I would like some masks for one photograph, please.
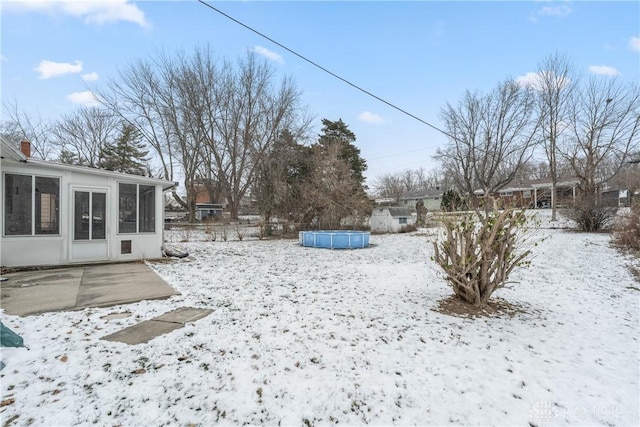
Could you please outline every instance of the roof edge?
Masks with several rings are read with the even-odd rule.
[[[14,146],[3,138],[0,136],[0,156],[4,157],[8,151],[8,155],[7,157],[13,160],[24,162],[26,162],[28,158],[25,154],[21,152],[18,148]]]

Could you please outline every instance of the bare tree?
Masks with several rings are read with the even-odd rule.
[[[255,202],[257,207],[265,222],[269,223],[273,216],[290,221],[300,221],[306,209],[304,193],[304,189],[310,178],[312,167],[311,148],[298,142],[290,132],[285,131],[266,155],[260,157],[255,179],[251,191],[252,198]]]
[[[260,160],[265,158],[283,132],[288,131],[295,138],[305,138],[310,121],[301,104],[301,95],[293,80],[285,77],[277,86],[274,76],[274,69],[264,61],[259,61],[255,53],[250,52],[238,61],[236,70],[230,63],[225,63],[214,88],[215,92],[215,120],[211,121],[214,127],[204,134],[205,148],[211,159],[204,164],[213,167],[211,175],[215,175],[223,185],[232,219],[237,217],[241,201],[253,183]]]
[[[548,161],[549,171],[552,186],[551,191],[552,222],[556,220],[556,188],[559,176],[558,169],[558,143],[568,126],[569,106],[572,93],[577,85],[577,78],[573,65],[566,55],[556,53],[547,57],[539,64],[535,79],[531,84],[536,96],[536,107],[540,122],[540,139]]]
[[[598,187],[612,178],[628,160],[633,151],[637,149],[640,143],[640,91],[637,84],[626,84],[614,78],[592,78],[585,87],[578,91],[572,99],[570,114],[572,128],[564,154],[569,161],[575,174],[581,181],[581,188],[587,192],[595,193]]]
[[[195,184],[197,167],[201,159],[202,134],[205,130],[198,126],[194,115],[201,112],[194,110],[190,92],[202,88],[208,83],[198,80],[201,76],[189,67],[190,59],[183,54],[172,56],[160,53],[148,60],[140,60],[130,65],[119,73],[118,78],[110,81],[105,91],[99,93],[98,97],[107,108],[126,122],[136,128],[146,144],[152,151],[155,159],[160,165],[161,178],[174,181],[181,176],[186,190],[186,199],[180,196],[175,189],[172,194],[178,204],[189,211],[191,221],[195,218]],[[207,49],[206,58],[211,59],[210,53]],[[199,53],[195,54],[197,60]]]
[[[483,96],[467,91],[456,108],[448,104],[441,113],[446,130],[450,137],[450,144],[443,150],[439,150],[437,156],[442,162],[442,167],[453,176],[458,188],[470,197],[476,189],[481,189],[487,195],[499,190],[515,178],[522,165],[530,159],[533,153],[537,123],[533,116],[534,109],[533,94],[530,88],[522,87],[512,80],[506,80],[491,92]]]
[[[55,151],[55,147],[52,141],[51,124],[40,117],[34,117],[29,115],[23,111],[19,111],[17,103],[10,103],[3,105],[8,119],[3,122],[1,131],[4,137],[12,141],[17,142],[21,140],[28,140],[31,144],[31,153],[32,157],[45,160],[50,159],[54,156]]]
[[[548,178],[550,174],[549,171],[549,165],[548,161],[533,158],[528,161],[522,165],[518,174],[517,179],[521,181],[528,180],[534,180]]]
[[[401,178],[398,174],[388,173],[377,177],[376,177],[373,183],[374,190],[379,197],[394,199],[395,204],[398,204],[400,198],[406,191],[405,186]]]
[[[456,188],[469,198],[477,188],[478,184],[474,171],[475,156],[474,151],[475,147],[481,145],[481,131],[480,118],[482,114],[482,104],[481,95],[476,92],[471,92],[467,90],[455,108],[448,102],[441,112],[441,117],[444,122],[444,127],[450,136],[448,145],[443,149],[437,149],[436,158],[440,160],[443,168],[452,179]]]
[[[420,168],[418,169],[408,169],[401,173],[401,179],[405,188],[405,191],[415,191],[428,189],[430,186],[429,181],[428,183],[429,178],[424,168]]]
[[[96,107],[85,107],[64,116],[55,122],[51,130],[55,138],[54,143],[60,152],[71,153],[76,160],[78,164],[94,168],[99,167],[105,149],[115,138],[119,124],[117,117],[108,110]]]
[[[584,231],[596,231],[604,225],[600,222],[593,222],[589,217],[603,217],[599,213],[599,191],[605,183],[613,178],[628,160],[630,156],[640,146],[640,89],[636,83],[626,84],[615,78],[592,78],[585,86],[576,91],[572,98],[569,113],[571,128],[562,154],[567,158],[576,176],[580,181],[580,217],[587,216],[586,221],[581,223]]]
[[[264,62],[260,62],[252,52],[235,64],[225,61],[220,65],[210,48],[198,48],[191,54],[180,53],[175,55],[160,54],[148,61],[139,61],[120,73],[119,79],[110,82],[108,91],[99,95],[105,105],[138,129],[162,166],[164,179],[174,180],[181,175],[186,189],[186,199],[174,192],[174,197],[179,204],[189,210],[191,219],[195,217],[196,185],[202,178],[226,198],[232,218],[237,218],[240,204],[252,183],[258,158],[269,149],[284,129],[302,133],[306,124],[300,120],[300,94],[291,79],[284,79],[278,88],[274,82],[274,70]]]
[[[376,177],[373,184],[376,194],[381,197],[388,198],[393,198],[397,204],[401,196],[407,192],[434,189],[443,189],[445,184],[446,179],[444,175],[441,171],[435,170],[428,172],[423,168],[413,170],[409,169],[404,171],[395,173],[389,173]]]
[[[446,174],[442,170],[438,169],[433,169],[426,174],[422,183],[422,187],[428,189],[439,190],[444,191],[448,189],[448,180]]]

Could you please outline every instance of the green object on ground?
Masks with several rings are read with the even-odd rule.
[[[4,325],[1,321],[0,323],[0,345],[3,347],[24,347],[24,343],[23,338]]]

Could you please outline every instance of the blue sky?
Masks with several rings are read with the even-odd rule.
[[[225,1],[210,3],[217,8],[380,97],[439,127],[439,112],[446,102],[457,103],[465,89],[487,91],[508,77],[520,78],[535,71],[542,58],[557,51],[568,55],[583,75],[602,74],[638,82],[640,74],[640,2],[537,2],[333,1],[311,2]],[[345,121],[358,138],[356,142],[369,165],[368,182],[378,175],[407,169],[434,168],[433,153],[447,142],[445,137],[429,127],[360,92],[195,1],[91,1],[1,1],[1,96],[3,104],[15,101],[21,110],[52,120],[93,99],[86,92],[88,83],[99,87],[136,59],[150,57],[162,49],[191,51],[195,46],[209,44],[218,55],[231,60],[244,55],[247,49],[255,49],[276,66],[277,72],[294,78],[312,115],[317,134],[322,118]]]

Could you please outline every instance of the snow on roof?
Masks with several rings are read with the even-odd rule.
[[[17,161],[21,161],[23,162],[27,160],[27,156],[24,155],[18,148],[11,144],[2,137],[0,135],[0,157],[5,158],[11,159]]]

